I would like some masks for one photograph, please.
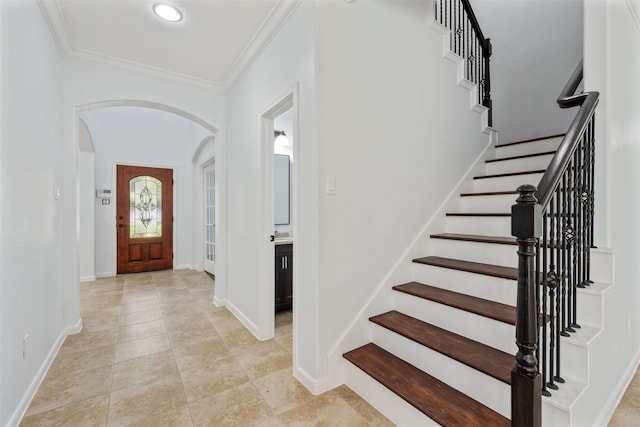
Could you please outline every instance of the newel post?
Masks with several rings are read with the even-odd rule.
[[[525,427],[541,427],[541,381],[536,354],[538,339],[538,333],[536,299],[535,260],[535,247],[538,239],[541,235],[542,217],[542,210],[535,197],[536,187],[531,185],[523,185],[517,189],[520,194],[516,202],[512,207],[512,235],[516,237],[518,249],[517,309],[516,332],[516,341],[518,348],[516,356],[516,364],[511,373],[511,419],[512,426]]]

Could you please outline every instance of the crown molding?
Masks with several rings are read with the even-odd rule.
[[[73,49],[65,54],[67,57],[87,62],[100,63],[106,65],[154,76],[184,83],[194,85],[213,90],[222,94],[223,90],[222,85],[212,81],[193,76],[175,72],[135,62],[112,57],[105,55],[79,49]]]
[[[231,71],[224,84],[201,78],[139,63],[109,56],[77,48],[71,45],[68,28],[57,1],[43,0],[37,0],[39,6],[42,11],[54,40],[63,57],[98,63],[164,78],[207,88],[223,94],[259,56],[264,50],[303,0],[278,0],[234,64]]]
[[[70,38],[66,23],[57,1],[43,0],[37,0],[39,6],[44,16],[56,45],[64,58],[71,58],[91,62],[96,62],[115,67],[152,75],[163,78],[210,89],[220,93],[223,91],[222,85],[216,82],[185,74],[170,71],[156,67],[150,66],[132,61],[130,61],[76,48],[71,45]]]
[[[253,37],[236,61],[223,87],[225,93],[248,67],[253,63],[269,44],[288,20],[295,10],[303,0],[278,0]]]
[[[627,5],[630,10],[632,16],[637,28],[639,32],[640,30],[640,0],[626,0]]]
[[[56,1],[37,0],[37,3],[40,8],[49,27],[52,36],[61,54],[64,56],[72,49],[69,43],[69,37],[64,19]]]

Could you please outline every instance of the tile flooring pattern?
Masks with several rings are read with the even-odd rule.
[[[613,416],[608,425],[608,427],[623,427],[640,426],[640,370],[637,370],[632,380],[626,390]]]
[[[84,326],[82,332],[68,337],[59,352],[22,421],[21,426],[223,426],[382,426],[393,425],[369,405],[344,386],[315,397],[292,377],[292,317],[289,311],[276,316],[276,338],[260,343],[228,310],[211,305],[213,281],[203,273],[179,270],[119,276],[81,284],[81,303]],[[640,373],[636,373],[608,427],[640,426]]]
[[[84,327],[81,333],[67,337],[24,417],[20,426],[254,426],[387,426],[392,424],[344,385],[320,396],[314,396],[292,376],[292,314],[286,312],[276,317],[276,338],[260,342],[225,308],[216,308],[212,303],[213,281],[202,272],[179,270],[125,275],[81,284],[81,304]]]

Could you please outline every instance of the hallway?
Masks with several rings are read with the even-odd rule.
[[[124,275],[81,284],[82,332],[67,338],[28,409],[20,426],[124,426],[131,425],[166,426],[259,425],[265,426],[302,425],[384,426],[392,424],[345,386],[315,397],[292,377],[292,312],[284,312],[276,317],[275,339],[259,342],[226,308],[217,308],[211,302],[214,283],[205,273],[186,270],[168,270],[158,272]]]

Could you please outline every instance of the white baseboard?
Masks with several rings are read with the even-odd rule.
[[[257,325],[253,322],[240,310],[234,305],[230,302],[227,301],[225,305],[230,312],[254,335],[257,339],[261,339],[259,337],[258,329]]]
[[[96,275],[91,275],[87,276],[81,276],[80,278],[80,282],[89,282],[94,281],[97,279]]]
[[[64,342],[67,335],[75,334],[82,330],[82,320],[79,318],[76,324],[66,326],[60,333],[35,376],[17,406],[7,424],[7,427],[17,427],[24,416],[32,400],[45,377],[57,354]]]
[[[213,300],[213,304],[217,307],[221,307],[226,306],[226,298],[218,298],[216,295]]]
[[[317,395],[324,393],[328,390],[328,379],[324,378],[320,380],[316,380],[307,373],[302,369],[298,367],[294,367],[294,377],[304,385],[312,394]]]
[[[96,273],[96,278],[103,278],[112,277],[116,276],[116,273],[112,272],[105,272],[101,273]]]
[[[611,394],[603,406],[597,421],[592,425],[607,426],[611,420],[625,392],[632,380],[636,372],[640,365],[640,349],[639,347],[633,358]]]
[[[181,265],[176,265],[174,268],[174,270],[180,270],[184,269],[193,270],[197,270],[197,266],[189,264],[179,264]]]

